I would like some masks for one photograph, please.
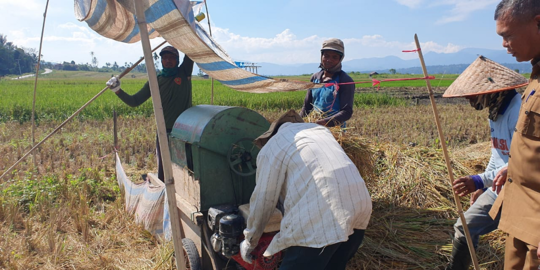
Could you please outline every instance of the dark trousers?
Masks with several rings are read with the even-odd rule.
[[[158,164],[158,179],[160,179],[163,183],[164,181],[164,172],[162,159],[159,141],[158,135],[156,133],[156,156]],[[167,129],[167,144],[169,135],[172,130]]]
[[[359,230],[355,229],[353,234],[350,235],[348,241],[335,244],[320,248],[313,248],[297,246],[290,247],[285,250],[283,260],[279,269],[282,270],[345,270],[348,261],[353,257],[363,241],[365,230]]]

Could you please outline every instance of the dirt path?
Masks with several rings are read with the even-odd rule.
[[[26,75],[20,76],[16,78],[12,78],[12,80],[15,80],[27,78],[35,76],[35,74],[30,74]],[[47,74],[52,73],[52,70],[46,68],[44,72],[40,74],[44,75],[42,74]]]

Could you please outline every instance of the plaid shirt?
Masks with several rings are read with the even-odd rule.
[[[252,247],[256,246],[266,224],[273,210],[279,203],[284,215],[281,223],[280,232],[276,234],[264,255],[269,256],[291,246],[300,246],[318,248],[348,240],[354,229],[366,229],[370,218],[372,207],[371,199],[365,184],[358,170],[327,128],[311,123],[285,123],[261,150],[257,158],[257,184],[250,200],[250,214],[244,234],[246,239]]]

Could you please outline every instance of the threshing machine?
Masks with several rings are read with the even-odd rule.
[[[259,149],[253,144],[253,140],[269,129],[269,123],[264,117],[253,111],[242,107],[229,107],[205,105],[199,105],[186,110],[177,119],[169,138],[169,143],[175,184],[176,198],[183,230],[184,255],[189,269],[220,269],[276,269],[281,257],[280,253],[268,258],[261,256],[279,228],[281,213],[277,209],[263,236],[254,252],[255,258],[252,264],[244,263],[239,253],[240,243],[243,239],[243,231],[249,212],[249,200],[255,186],[256,159]]]

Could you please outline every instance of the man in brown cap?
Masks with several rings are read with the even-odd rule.
[[[328,127],[341,125],[351,118],[353,112],[354,94],[355,87],[354,84],[346,84],[340,85],[340,83],[353,83],[352,79],[347,73],[342,70],[342,63],[344,56],[344,45],[342,41],[335,38],[324,40],[321,51],[321,62],[319,67],[322,70],[313,74],[311,78],[311,82],[318,83],[334,83],[331,85],[325,86],[318,88],[308,89],[300,115],[304,117],[314,111],[321,113],[323,119],[318,119],[316,123]]]
[[[502,46],[519,61],[530,61],[533,66],[529,84],[522,96],[522,103],[510,150],[506,182],[490,212],[491,217],[495,217],[500,213],[501,217],[498,228],[508,233],[505,250],[505,269],[538,269],[540,264],[538,249],[540,242],[540,119],[540,96],[538,92],[540,88],[540,18],[540,0],[503,0],[498,5],[495,12],[496,30],[503,40]],[[495,186],[504,183],[496,181]]]
[[[194,62],[185,54],[182,64],[178,67],[179,61],[179,54],[177,49],[172,46],[167,46],[160,51],[161,61],[163,69],[157,77],[162,104],[167,133],[170,133],[176,120],[181,113],[192,106],[192,91],[191,76],[193,69]],[[149,81],[134,95],[130,95],[122,90],[120,80],[116,77],[112,77],[106,84],[123,102],[132,107],[136,107],[142,104],[151,97]],[[158,170],[158,178],[163,181],[164,175],[158,138],[156,140],[157,148]]]
[[[371,214],[372,204],[367,188],[358,170],[328,129],[314,123],[303,123],[302,118],[295,112],[291,110],[274,122],[268,131],[255,140],[255,144],[262,148],[257,157],[257,168],[256,185],[250,200],[250,213],[244,233],[245,239],[241,244],[241,255],[245,261],[251,263],[251,251],[255,248],[274,209],[278,206],[283,214],[279,233],[277,233],[263,255],[270,256],[284,249],[285,251],[280,270],[321,270],[325,269],[344,270],[348,261],[353,257],[362,242]]]

